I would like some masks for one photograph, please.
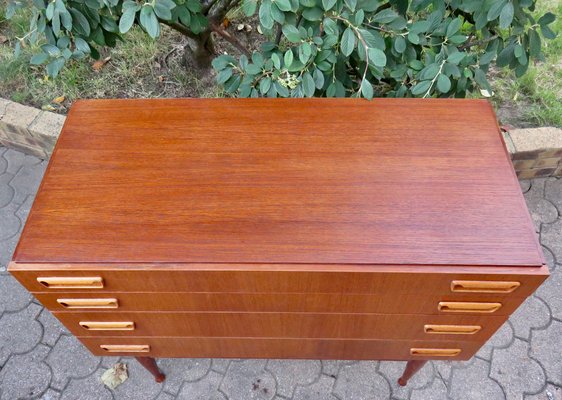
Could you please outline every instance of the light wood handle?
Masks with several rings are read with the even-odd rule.
[[[113,331],[120,330],[118,331],[125,330],[134,330],[135,327],[134,322],[124,321],[113,321],[109,322],[91,321],[79,321],[79,325],[88,330]]]
[[[96,309],[100,308],[104,309],[109,308],[118,308],[118,300],[114,298],[61,298],[56,301],[63,307],[69,309]]]
[[[38,277],[37,280],[41,285],[50,289],[96,289],[103,288],[103,279],[100,277]]]
[[[451,284],[451,292],[461,292],[484,293],[510,293],[514,291],[519,287],[520,287],[521,283],[516,281],[474,281],[454,280]]]
[[[476,333],[480,331],[482,327],[478,325],[433,325],[429,324],[424,326],[424,332],[430,334],[467,334],[471,335]]]
[[[439,302],[438,306],[438,310],[442,312],[456,312],[463,313],[461,312],[470,313],[492,313],[497,311],[502,307],[501,303],[475,302]]]
[[[451,357],[459,355],[461,353],[461,349],[451,349],[429,348],[411,348],[409,353],[413,356],[434,357]]]
[[[100,345],[100,348],[107,352],[112,353],[121,353],[119,352],[133,353],[140,352],[144,353],[150,351],[150,345]]]

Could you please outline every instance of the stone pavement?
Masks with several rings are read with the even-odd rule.
[[[31,399],[58,400],[116,399],[199,400],[352,400],[417,399],[427,400],[454,399],[562,400],[562,179],[548,178],[522,182],[522,187],[552,273],[548,281],[525,303],[472,360],[465,362],[430,362],[403,389],[395,383],[404,366],[404,362],[381,362],[193,359],[160,359],[158,363],[168,377],[164,384],[156,384],[150,375],[132,359],[122,358],[129,366],[129,379],[112,391],[99,382],[101,374],[119,359],[115,357],[95,358],[5,271],[46,165],[38,159],[0,146],[0,400]]]

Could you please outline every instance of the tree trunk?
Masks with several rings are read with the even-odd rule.
[[[200,33],[196,38],[190,38],[185,48],[184,59],[186,66],[197,69],[203,74],[210,72],[211,67],[211,63],[215,55],[215,52],[211,30]]]

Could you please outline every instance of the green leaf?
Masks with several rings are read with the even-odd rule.
[[[379,67],[383,67],[387,64],[387,59],[385,53],[381,50],[377,48],[369,48],[368,53],[368,57],[370,62],[376,66]]]
[[[555,39],[557,35],[556,34],[555,32],[550,29],[551,28],[546,25],[541,25],[541,32],[546,39]]]
[[[136,11],[132,8],[128,8],[121,16],[120,20],[119,21],[119,29],[120,33],[125,33],[129,31],[133,24],[135,20]]]
[[[245,71],[247,74],[254,75],[260,74],[262,71],[260,67],[254,64],[249,64],[245,69]]]
[[[374,94],[372,85],[367,79],[363,79],[361,83],[361,93],[365,98],[370,100],[372,99]]]
[[[302,84],[303,92],[306,97],[312,97],[314,96],[315,88],[315,83],[310,73],[308,71],[303,74],[302,79]]]
[[[301,38],[299,30],[293,25],[285,25],[282,27],[282,31],[284,35],[287,39],[288,40],[293,43],[297,43],[301,42]]]
[[[291,11],[291,4],[290,0],[274,0],[274,2],[281,11],[286,12]]]
[[[431,85],[431,81],[428,80],[417,83],[411,90],[411,93],[416,96],[419,95],[424,94],[430,89]]]
[[[293,53],[291,49],[290,49],[286,51],[284,55],[284,64],[286,68],[290,67],[293,62],[294,57]]]
[[[396,36],[395,40],[394,41],[394,48],[397,53],[402,53],[405,51],[406,47],[406,42],[403,36]]]
[[[233,69],[231,68],[225,68],[218,73],[216,79],[218,84],[224,84],[233,74]]]
[[[236,62],[236,61],[232,56],[228,55],[222,55],[213,59],[212,64],[213,68],[216,70],[221,70],[227,67],[228,65],[237,63]]]
[[[198,13],[202,11],[202,7],[201,3],[197,0],[187,0],[187,1],[185,4],[185,5],[190,11],[194,13]]]
[[[418,44],[420,43],[420,39],[418,34],[414,34],[413,32],[409,32],[407,36],[408,40],[409,41],[413,44]]]
[[[529,38],[530,54],[533,58],[537,58],[540,57],[541,51],[541,40],[539,35],[537,31],[533,29],[532,29],[528,31]]]
[[[437,79],[437,83],[436,85],[438,90],[442,93],[446,93],[450,90],[451,86],[451,82],[449,78],[445,75],[444,74],[440,74]]]
[[[356,42],[356,38],[354,32],[352,28],[348,27],[344,32],[341,39],[340,48],[341,52],[347,57],[352,53],[355,47]]]
[[[260,80],[259,85],[259,90],[262,95],[264,95],[269,92],[270,89],[272,85],[272,81],[270,77],[265,77],[264,79]]]
[[[431,80],[435,78],[439,72],[440,68],[438,63],[433,63],[429,65],[422,69],[418,75],[418,79],[423,80]]]
[[[60,56],[60,49],[57,47],[53,45],[49,44],[45,44],[41,46],[41,49],[51,57],[56,57]]]
[[[335,5],[337,0],[322,0],[322,3],[324,10],[328,11],[329,10]]]
[[[371,31],[364,29],[359,29],[358,31],[363,39],[367,44],[368,47],[374,47],[383,50],[385,49],[385,42],[383,38],[378,31]]]
[[[175,4],[171,8],[169,3],[165,2],[166,1],[157,0],[154,5],[154,10],[158,18],[168,21],[172,19],[172,13],[171,11]]]
[[[72,18],[74,25],[75,26],[79,27],[79,32],[85,36],[89,36],[90,32],[91,32],[90,25],[88,21],[84,15],[79,11],[75,9],[70,9],[71,15],[72,13]]]
[[[118,32],[118,26],[116,22],[113,18],[105,17],[107,16],[102,16],[101,18],[101,22],[103,29],[109,32]]]
[[[279,56],[277,53],[273,53],[271,56],[271,58],[273,65],[276,69],[280,69],[281,67],[281,61]]]
[[[462,25],[462,22],[460,18],[456,18],[451,21],[447,27],[446,34],[447,37],[450,37],[457,33]]]
[[[30,60],[30,64],[35,65],[43,64],[48,59],[48,55],[45,53],[43,52],[33,55]]]
[[[47,73],[50,77],[55,78],[58,74],[64,65],[65,61],[65,57],[59,57],[47,64],[46,69]]]
[[[493,3],[487,14],[487,20],[490,21],[494,20],[499,17],[506,3],[506,1],[504,0],[503,1],[499,1],[493,2]]]
[[[321,21],[323,17],[323,11],[321,8],[317,7],[312,7],[314,8],[305,8],[302,14],[303,18],[309,21]]]
[[[357,4],[357,0],[344,0],[344,1],[346,5],[352,13],[353,12],[354,12],[356,8]]]
[[[387,8],[377,13],[372,19],[373,22],[381,23],[382,24],[389,23],[393,21],[400,16],[393,10],[389,8]]]
[[[268,29],[272,29],[274,22],[271,12],[271,1],[269,0],[264,0],[261,5],[259,11],[259,18],[260,22],[264,28]]]
[[[325,79],[324,75],[321,70],[319,70],[318,68],[314,70],[313,77],[315,84],[316,88],[318,89],[322,89],[324,85],[325,81]]]
[[[249,17],[254,15],[256,11],[257,7],[257,0],[243,0],[242,5],[242,10],[245,15]]]
[[[465,52],[461,52],[457,51],[451,54],[447,57],[447,61],[453,64],[458,64],[465,58],[466,54]]]
[[[231,94],[237,91],[240,85],[241,79],[242,78],[238,75],[232,77],[225,83],[224,87],[226,92]]]
[[[496,60],[496,64],[498,67],[502,67],[506,66],[511,63],[511,61],[515,58],[514,53],[514,47],[513,45],[509,45],[500,52]]]
[[[513,20],[514,14],[514,7],[512,2],[508,2],[502,9],[499,19],[499,22],[500,28],[505,29],[510,26]]]
[[[140,14],[140,21],[141,25],[146,31],[149,35],[153,39],[159,36],[160,30],[159,23],[152,7],[147,5],[142,7]]]
[[[555,17],[556,18],[554,14],[550,12],[547,12],[546,14],[539,18],[539,20],[537,21],[540,26],[544,26],[549,24],[555,21]]]
[[[323,22],[324,29],[327,34],[330,35],[338,35],[339,33],[339,29],[336,22],[332,19],[328,18],[325,18]]]
[[[90,53],[90,47],[88,44],[84,39],[77,37],[74,41],[76,49],[84,53]]]
[[[481,69],[477,68],[474,71],[474,79],[477,84],[482,88],[487,90],[491,92],[491,88],[486,78],[486,74]]]

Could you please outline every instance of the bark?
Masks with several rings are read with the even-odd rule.
[[[184,60],[187,66],[189,66],[201,71],[210,70],[212,61],[215,55],[215,52],[213,40],[210,30],[201,33],[195,37],[189,39],[188,44],[185,48],[184,56]]]

